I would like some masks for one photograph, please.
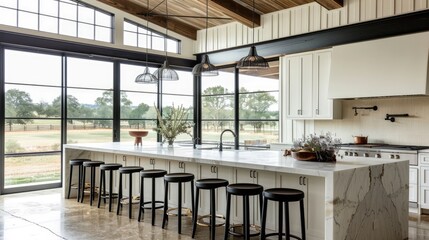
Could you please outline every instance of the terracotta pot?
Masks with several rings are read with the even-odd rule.
[[[354,143],[357,144],[367,144],[368,140],[368,137],[366,136],[353,136],[354,140]]]

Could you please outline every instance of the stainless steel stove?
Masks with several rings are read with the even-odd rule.
[[[419,150],[429,149],[429,146],[420,146],[400,145],[378,144],[373,144],[341,144],[338,153],[338,157],[342,159],[359,158],[371,158],[394,159],[405,159],[410,161],[410,165],[418,165],[418,154]]]

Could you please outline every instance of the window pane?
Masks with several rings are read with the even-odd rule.
[[[20,85],[5,84],[5,111],[6,117],[34,118],[41,117],[59,117],[61,113],[61,102],[60,98],[61,94],[61,88],[57,87],[43,87]],[[21,120],[15,123],[25,124],[26,120]]]
[[[278,98],[278,92],[259,92],[255,93],[241,94],[239,95],[240,111],[239,110],[240,119],[279,119]]]
[[[202,138],[205,144],[206,143],[218,143],[219,141],[219,137],[221,133],[224,129],[234,129],[234,122],[232,121],[202,121]],[[223,142],[224,146],[229,145],[233,146],[234,144],[234,138],[232,134],[228,133],[226,133],[223,137]]]
[[[266,146],[266,144],[277,142],[279,141],[279,134],[278,121],[240,121],[240,137],[241,141],[240,142],[247,146]]]
[[[167,51],[169,52],[176,53],[180,52],[178,50],[178,42],[175,40],[167,39]]]
[[[44,16],[41,15],[40,18],[40,31],[42,31],[54,33],[58,33],[58,20],[57,18]]]
[[[233,104],[233,95],[217,95],[215,96],[203,96],[202,99],[202,116],[204,120],[215,119],[223,120],[224,119],[234,119]]]
[[[57,151],[61,151],[61,120],[24,119],[29,121],[24,124],[20,124],[16,122],[20,119],[6,119],[5,136],[5,154],[19,153],[40,152]]]
[[[164,38],[160,37],[152,37],[152,49],[162,51],[164,51]]]
[[[146,34],[150,35],[151,32],[147,30],[147,29],[142,27],[138,27],[138,33],[146,35]]]
[[[63,2],[64,1],[60,2],[60,17],[63,18],[76,21],[77,19],[77,6],[75,2],[74,4]]]
[[[90,88],[109,89],[113,89],[113,63],[105,61],[91,60],[78,58],[68,57],[67,60],[67,65],[68,69],[67,74],[67,83],[69,87],[81,87]]]
[[[156,114],[155,107],[157,100],[157,94],[153,93],[147,93],[127,92],[121,91],[121,119],[129,119],[127,118],[136,119],[156,119]]]
[[[61,154],[60,153],[56,154],[43,155],[31,156],[9,156],[5,157],[5,188],[12,188],[40,184],[55,183],[59,183],[61,180]]]
[[[19,3],[18,6],[19,10],[30,11],[28,12],[38,13],[38,1],[32,0],[34,1],[21,1],[23,0],[17,2]]]
[[[77,35],[77,27],[76,22],[67,20],[60,19],[60,34],[76,37]]]
[[[94,24],[95,13],[94,10],[95,9],[89,8],[83,5],[79,5],[78,8],[78,20],[79,22],[83,22],[91,24]]]
[[[210,94],[217,93],[214,88],[215,87],[221,87],[221,89],[217,91],[219,91],[229,93],[233,93],[234,91],[234,70],[233,68],[229,68],[227,69],[223,69],[219,70],[219,74],[218,76],[208,77],[203,77],[201,81],[202,91],[203,94]]]
[[[12,8],[16,9],[17,7],[17,0],[1,0],[0,2],[0,6],[3,6]]]
[[[94,39],[94,26],[92,25],[87,24],[83,23],[78,23],[78,37],[83,38],[90,39]]]
[[[112,42],[111,36],[112,30],[110,28],[100,27],[96,26],[95,29],[95,40],[106,42]]]
[[[113,132],[112,128],[113,122],[112,120],[85,120],[87,121],[79,120],[69,120],[67,127],[67,143],[83,143],[106,142],[111,142],[113,138]]]
[[[58,1],[54,0],[40,0],[40,13],[43,14],[55,17],[58,17]]]
[[[128,32],[124,32],[124,45],[133,46],[137,46],[137,34],[135,33]]]
[[[44,85],[61,86],[61,57],[52,55],[10,50],[5,50],[5,81],[8,83],[14,83],[37,84]],[[23,69],[27,69],[24,72]]]
[[[137,32],[137,26],[135,24],[131,24],[131,23],[125,21],[124,24],[124,31]]]
[[[121,81],[121,90],[128,91],[135,91],[148,92],[157,93],[157,85],[155,84],[143,84],[135,83],[135,79],[138,75],[143,73],[145,68],[144,66],[131,65],[127,64],[121,64],[121,77],[120,75]],[[149,67],[149,71],[152,73],[157,69]]]
[[[193,117],[193,98],[189,96],[183,96],[173,95],[163,94],[163,108],[168,108],[174,106],[172,105],[176,106],[176,107],[181,105],[186,108],[189,109],[188,115],[188,119],[192,119]]]
[[[157,133],[152,129],[156,128],[156,121],[152,120],[125,120],[121,121],[121,132],[120,136],[121,142],[134,142],[135,138],[129,135],[129,131],[142,130],[147,130],[149,131],[148,135],[142,138],[142,143],[143,147],[147,142],[153,143],[157,142]]]
[[[145,48],[150,48],[151,44],[151,40],[150,36],[149,36],[145,34],[138,34],[138,47]]]
[[[175,71],[178,73],[179,77],[179,81],[167,81],[163,82],[163,93],[165,93],[180,94],[193,96],[193,76],[191,72],[181,71]]]
[[[0,7],[0,15],[3,17],[0,17],[0,24],[2,24],[12,26],[17,26],[17,11],[15,10],[3,8]]]
[[[99,11],[95,11],[95,24],[98,25],[108,27],[110,28],[112,25],[112,16],[101,12]]]
[[[110,119],[113,118],[113,91],[95,90],[80,89],[68,88],[67,105],[67,110],[68,118],[106,118]]]
[[[24,12],[19,11],[18,14],[18,27],[31,29],[36,30],[38,30],[38,15],[36,14]]]

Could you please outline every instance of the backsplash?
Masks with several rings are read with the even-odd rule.
[[[429,146],[429,97],[394,97],[390,98],[361,99],[357,100],[342,100],[343,112],[343,119],[326,121],[314,121],[314,131],[317,133],[324,133],[328,132],[335,133],[337,137],[341,138],[343,143],[349,143],[353,142],[352,135],[359,135],[368,136],[368,143],[382,143],[412,145],[422,145]],[[411,117],[406,117],[396,118],[396,122],[392,122],[384,120],[387,113],[390,114],[399,114],[408,113]],[[375,105],[379,107],[377,111],[369,110],[358,110],[358,115],[354,117],[354,111],[351,107],[370,107]]]

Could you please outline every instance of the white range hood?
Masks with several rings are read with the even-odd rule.
[[[401,96],[408,95],[429,95],[428,82],[429,32],[422,32],[424,33],[413,34],[351,44],[337,46],[332,49],[331,73],[329,85],[328,97],[334,99],[362,98],[371,97]]]

